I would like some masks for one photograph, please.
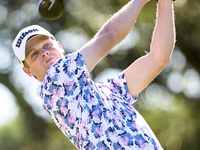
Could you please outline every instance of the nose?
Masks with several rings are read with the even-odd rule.
[[[43,51],[42,53],[42,57],[44,57],[48,55],[49,53],[49,51]]]

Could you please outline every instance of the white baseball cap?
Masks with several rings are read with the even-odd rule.
[[[12,44],[13,52],[14,50],[15,55],[22,66],[23,66],[22,60],[23,62],[25,59],[25,50],[26,44],[28,41],[29,40],[34,36],[39,35],[44,35],[49,37],[53,37],[54,39],[54,36],[48,31],[42,27],[37,25],[32,25],[22,29],[17,35],[15,39]]]

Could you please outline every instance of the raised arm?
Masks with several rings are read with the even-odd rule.
[[[134,25],[137,17],[142,8],[148,0],[132,0],[110,18],[102,27],[97,33],[92,40],[88,43],[80,50],[82,54],[87,66],[89,71],[93,71],[92,70],[98,62],[108,54],[112,48],[113,48],[123,40],[128,34]]]
[[[125,70],[125,75],[130,93],[134,96],[138,95],[164,68],[169,63],[172,51],[174,47],[175,41],[175,35],[174,16],[172,0],[158,0],[157,15],[156,27],[155,28],[152,41],[150,48],[150,52],[146,55],[138,59]]]
[[[156,58],[159,59],[160,62],[164,62],[163,61],[168,63],[170,59],[171,54],[175,44],[175,31],[174,18],[174,14],[172,0],[158,0],[157,21],[156,27],[154,32],[150,49],[150,52],[154,53],[157,55]]]

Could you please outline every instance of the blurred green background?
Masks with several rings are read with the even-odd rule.
[[[40,83],[34,79],[29,77],[23,73],[22,68],[14,56],[11,46],[13,40],[19,30],[31,24],[38,24],[44,27],[54,34],[57,39],[66,51],[66,54],[77,50],[93,37],[102,25],[119,9],[129,1],[127,0],[63,0],[65,5],[65,10],[63,14],[59,19],[52,21],[46,20],[39,15],[37,8],[39,0],[20,0],[16,1],[12,0],[0,0],[0,150],[74,150],[76,149],[52,122],[50,118],[42,108],[41,101],[36,95],[36,88]],[[159,140],[165,150],[200,150],[200,0],[177,0],[174,2],[175,10],[177,37],[176,46],[170,63],[158,77],[139,95],[139,99],[134,105],[147,121]],[[115,74],[124,69],[136,59],[144,54],[148,51],[155,22],[156,0],[151,0],[142,10],[138,18],[135,26],[128,36],[122,43],[112,50],[106,58],[102,60],[92,73],[92,76],[95,81],[99,81],[106,77]]]

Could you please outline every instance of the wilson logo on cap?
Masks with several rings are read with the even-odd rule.
[[[37,29],[33,29],[31,30],[26,31],[28,32],[23,32],[20,37],[19,37],[17,41],[16,46],[17,47],[19,48],[21,45],[23,39],[30,33],[40,31]]]

